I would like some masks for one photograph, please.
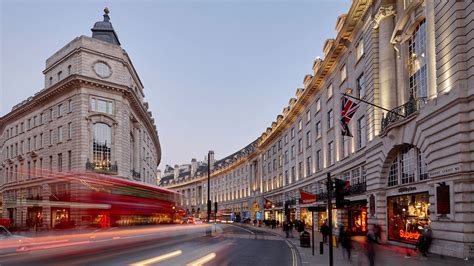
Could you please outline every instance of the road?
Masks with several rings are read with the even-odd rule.
[[[57,235],[45,235],[25,240],[20,243],[16,240],[8,241],[0,240],[0,265],[6,265],[168,265],[289,265],[294,266],[299,265],[298,255],[295,248],[288,242],[280,237],[268,232],[261,231],[253,228],[242,227],[235,225],[219,224],[215,226],[205,225],[170,225],[123,228],[115,228],[84,233]],[[207,236],[206,231],[212,228],[212,236]]]

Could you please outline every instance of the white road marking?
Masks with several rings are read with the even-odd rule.
[[[169,259],[173,257],[178,256],[182,254],[182,252],[181,250],[177,250],[177,251],[172,252],[162,255],[152,258],[134,263],[129,265],[130,266],[143,266],[159,262],[164,260]]]
[[[191,262],[186,265],[188,266],[200,266],[210,261],[216,257],[216,255],[214,252],[202,257],[197,260]]]
[[[237,227],[248,232],[252,234],[256,234],[255,233],[249,230],[239,226],[232,225],[232,226]]]

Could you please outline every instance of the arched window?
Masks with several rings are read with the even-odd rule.
[[[409,89],[408,94],[409,96],[413,95],[414,98],[427,98],[427,77],[426,54],[426,26],[425,19],[418,24],[413,33],[411,38],[408,41],[408,57],[409,79]]]
[[[93,161],[97,168],[101,168],[105,169],[110,168],[111,164],[111,147],[112,131],[110,126],[104,123],[95,123],[93,126]]]
[[[390,166],[388,176],[388,186],[396,186],[400,184],[406,184],[424,180],[429,179],[428,174],[426,161],[423,153],[418,149],[414,146],[406,145],[400,151],[394,159]]]

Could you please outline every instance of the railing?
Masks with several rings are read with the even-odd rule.
[[[135,180],[139,180],[141,179],[141,175],[140,172],[136,172],[135,170],[132,170],[130,171],[132,176]]]
[[[118,170],[118,167],[116,161],[115,164],[107,163],[103,163],[91,162],[90,163],[89,158],[86,163],[86,170],[90,170],[100,172],[104,172],[113,174],[117,174]]]
[[[366,192],[367,186],[366,187],[366,182],[361,182],[359,183],[353,184],[349,186],[348,193],[348,195],[352,195],[359,194]]]
[[[392,124],[403,119],[407,117],[411,114],[419,110],[426,104],[428,98],[424,97],[418,98],[410,97],[407,103],[404,104],[393,109],[385,115],[385,118],[382,114],[381,125],[381,127],[382,131],[391,124]]]

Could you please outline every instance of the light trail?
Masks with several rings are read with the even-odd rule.
[[[200,266],[210,261],[216,257],[216,255],[214,252],[198,259],[187,264],[187,266]]]
[[[85,244],[91,243],[91,241],[82,241],[80,242],[75,242],[59,244],[46,245],[31,247],[23,247],[16,250],[18,252],[22,252],[38,250],[54,248],[66,247]]]
[[[167,259],[178,256],[182,254],[182,250],[178,250],[176,251],[165,254],[152,258],[134,263],[129,265],[130,266],[145,266],[154,263],[160,262]]]

